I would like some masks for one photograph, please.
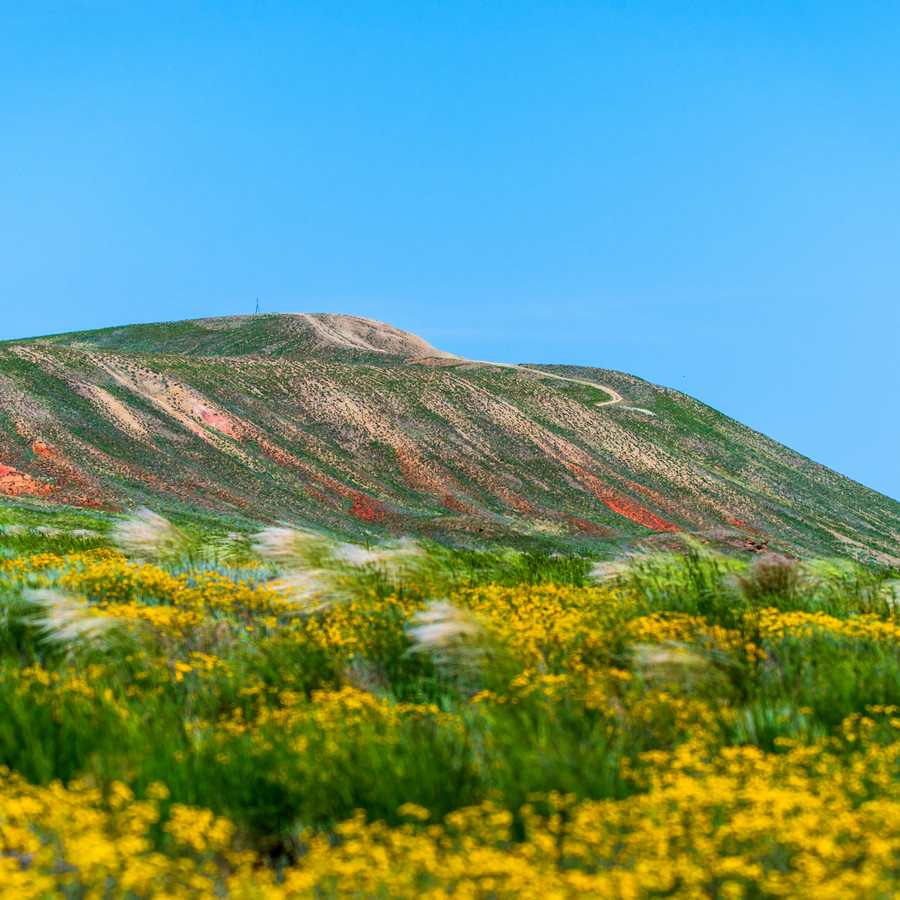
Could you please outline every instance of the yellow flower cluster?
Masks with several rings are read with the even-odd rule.
[[[900,872],[900,784],[896,777],[900,744],[860,746],[849,766],[825,744],[791,747],[782,754],[766,754],[754,748],[725,748],[710,759],[703,747],[689,742],[674,752],[637,761],[635,777],[646,789],[623,800],[585,801],[571,795],[537,794],[514,813],[489,802],[453,813],[433,823],[427,810],[409,803],[399,809],[409,824],[391,828],[358,815],[334,828],[334,835],[308,832],[304,857],[278,874],[253,852],[236,850],[236,827],[210,811],[173,804],[161,828],[173,841],[168,854],[155,850],[150,834],[168,792],[163,785],[151,785],[145,802],[137,800],[126,786],[114,783],[109,797],[82,783],[34,788],[7,771],[0,772],[0,898],[41,898],[63,888],[88,887],[87,896],[187,897],[282,898],[345,897],[592,898],[695,897],[893,897]]]
[[[322,836],[313,838],[304,865],[286,874],[285,887],[307,891],[333,884],[343,896],[412,896],[633,898],[655,896],[682,898],[805,897],[895,897],[900,848],[900,789],[895,774],[900,745],[862,750],[850,769],[821,746],[797,748],[785,754],[767,755],[753,748],[733,748],[710,760],[689,743],[677,752],[654,760],[647,790],[625,800],[579,801],[573,796],[536,796],[518,812],[525,839],[512,842],[512,815],[489,804],[450,815],[442,824],[394,830],[356,818],[339,829],[344,842],[336,849]],[[862,783],[873,778],[884,790],[873,800]]]
[[[39,665],[33,665],[14,671],[0,669],[0,689],[7,691],[10,696],[18,696],[30,703],[49,706],[57,720],[65,708],[69,714],[77,713],[79,707],[85,711],[92,710],[99,705],[111,710],[121,719],[127,719],[130,714],[127,704],[108,686],[102,684],[99,677],[104,674],[103,666],[91,665],[85,669],[49,670]]]
[[[149,786],[147,801],[139,801],[125,784],[113,783],[109,796],[81,781],[64,787],[56,781],[45,788],[29,785],[5,769],[0,769],[0,897],[4,900],[29,900],[64,894],[96,898],[116,897],[179,898],[215,896],[215,886],[220,877],[218,856],[225,853],[233,865],[237,881],[248,880],[246,866],[240,854],[229,853],[235,829],[231,823],[204,810],[193,810],[173,805],[163,827],[179,852],[165,854],[155,849],[150,830],[160,821],[160,801],[168,798],[168,789],[159,784]]]
[[[610,590],[543,584],[531,587],[511,587],[487,586],[456,591],[450,596],[453,603],[471,610],[485,622],[492,632],[501,637],[519,658],[529,665],[564,665],[569,668],[592,654],[605,652],[617,637],[616,624],[628,615],[628,599]]]
[[[394,731],[401,723],[419,719],[429,719],[439,726],[458,726],[458,716],[442,712],[435,704],[393,703],[348,685],[334,691],[320,690],[313,691],[310,700],[298,693],[280,690],[273,700],[260,684],[243,691],[244,696],[255,696],[259,701],[250,719],[239,707],[216,722],[197,722],[191,730],[198,740],[205,734],[220,745],[235,737],[248,735],[260,749],[267,749],[266,742],[274,731],[284,740],[300,735],[293,747],[308,747],[304,734],[330,735],[338,732],[351,733],[363,726],[375,726],[365,731],[367,739],[388,743],[396,739]]]
[[[742,652],[749,660],[762,660],[766,658],[765,652],[753,642],[745,641],[740,631],[706,623],[702,618],[680,613],[657,614],[638,617],[628,623],[627,631],[629,638],[635,641],[654,643],[666,641],[690,642],[706,649],[719,648]]]
[[[896,622],[884,620],[872,615],[862,615],[844,620],[819,611],[812,613],[800,611],[782,612],[775,609],[763,609],[758,612],[759,627],[764,636],[771,639],[779,639],[785,637],[806,637],[816,634],[825,634],[892,643],[900,642],[900,626]]]

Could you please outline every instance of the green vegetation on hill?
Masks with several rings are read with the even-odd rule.
[[[258,354],[273,356],[300,355],[311,352],[315,346],[311,336],[303,333],[286,338],[279,326],[280,316],[262,315],[251,317],[242,317],[237,328],[205,328],[192,321],[133,325],[40,338],[40,342],[112,351],[140,352],[164,355],[235,356]]]
[[[624,542],[663,541],[668,532],[689,531],[737,549],[746,543],[797,554],[848,555],[864,561],[887,563],[900,559],[900,504],[832,472],[684,395],[610,370],[538,365],[504,367],[441,355],[414,335],[354,317],[268,315],[132,326],[0,344],[0,494],[117,512],[147,504],[175,516],[218,517],[223,522],[303,522],[360,540],[408,533],[462,547],[509,546],[540,551],[611,553]]]

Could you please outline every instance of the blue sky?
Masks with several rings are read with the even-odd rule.
[[[563,362],[620,369],[684,391],[858,481],[900,499],[898,400],[900,375],[900,5],[893,2],[424,2],[137,2],[133,0],[0,0],[0,339],[133,322],[252,312],[257,296],[264,311],[345,312],[388,321],[463,355],[500,361]]]

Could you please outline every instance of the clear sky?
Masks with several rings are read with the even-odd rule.
[[[684,391],[793,448],[895,498],[900,498],[900,302],[900,3],[670,1],[460,2],[219,2],[111,0],[0,0],[0,339],[126,323],[252,312],[258,296],[263,312],[343,312],[388,321],[461,355],[500,361],[561,362],[616,368]]]

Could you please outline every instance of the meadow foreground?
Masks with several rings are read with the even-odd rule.
[[[442,550],[401,543],[377,551],[331,542],[306,533],[272,530],[258,540],[187,546],[176,532],[151,521],[157,532],[119,531],[117,550],[107,538],[5,535],[0,560],[0,898],[20,898],[557,897],[894,897],[900,887],[900,628],[893,575],[841,562],[797,562],[779,557],[731,559],[694,546],[682,553],[641,556],[595,568],[588,560]]]

